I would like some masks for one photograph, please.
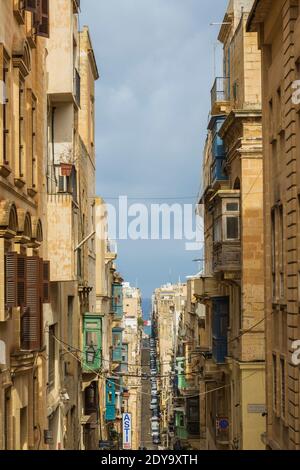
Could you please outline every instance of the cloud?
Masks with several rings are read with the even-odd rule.
[[[200,183],[201,159],[207,124],[210,100],[210,90],[213,79],[213,53],[218,29],[208,26],[211,21],[220,21],[223,17],[227,0],[82,0],[81,23],[89,25],[101,76],[97,86],[97,121],[96,125],[97,141],[97,192],[105,197],[126,194],[130,196],[156,195],[175,196],[196,196]],[[189,256],[182,249],[182,244],[174,242],[172,250],[166,249],[165,242],[147,243],[147,253],[153,251],[153,257],[147,257],[143,243],[136,244],[135,252],[141,263],[133,263],[129,242],[122,242],[119,264],[122,271],[130,280],[143,277],[143,272],[147,271],[147,280],[141,282],[147,296],[162,278],[158,273],[167,272],[171,264],[178,275],[193,270]],[[151,261],[158,255],[159,266]]]

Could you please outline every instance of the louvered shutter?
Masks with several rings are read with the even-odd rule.
[[[43,286],[43,294],[42,292],[43,298],[43,303],[50,303],[50,262],[48,261],[42,261],[42,267],[43,277],[42,282]]]
[[[22,307],[21,310],[21,350],[25,350],[26,351],[31,350],[31,332],[30,334],[31,329],[30,314],[30,309],[27,307]]]
[[[29,309],[30,313],[28,319],[28,330],[29,350],[39,350],[41,346],[41,329],[42,325],[41,310],[41,289],[40,276],[41,278],[40,269],[40,261],[39,257],[33,256],[35,257],[28,257],[26,265],[26,305]]]
[[[36,11],[37,11],[36,17],[37,23],[36,29],[37,27],[37,35],[49,38],[49,0],[37,0],[37,7]]]
[[[26,257],[23,255],[18,255],[17,260],[17,305],[23,308],[26,304]]]
[[[24,9],[31,12],[36,13],[37,5],[37,0],[24,0]]]
[[[10,252],[5,255],[5,304],[7,309],[11,309],[17,306],[17,264],[18,254],[14,252]]]

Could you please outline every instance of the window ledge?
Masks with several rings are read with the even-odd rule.
[[[36,196],[37,192],[37,190],[31,187],[32,188],[28,188],[27,191],[28,195],[32,198],[34,198]]]
[[[4,163],[5,164],[0,164],[0,175],[6,178],[7,177],[10,175],[11,171],[11,169],[8,164]]]
[[[24,181],[23,177],[18,177],[20,178],[15,178],[14,181],[15,186],[19,188],[20,189],[24,187],[25,185],[25,179]]]

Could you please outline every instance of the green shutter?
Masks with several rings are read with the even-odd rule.
[[[84,368],[87,372],[92,369],[93,370],[97,370],[101,369],[102,363],[102,321],[101,317],[89,315],[84,317],[84,323],[83,333],[84,337],[83,339],[84,351],[84,356],[83,358]],[[90,362],[91,352],[94,348],[95,353],[93,362]]]

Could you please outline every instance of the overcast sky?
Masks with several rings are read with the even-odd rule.
[[[115,198],[122,195],[138,199],[145,198],[148,205],[152,198],[161,197],[161,202],[154,198],[153,203],[174,203],[176,197],[180,203],[194,203],[200,186],[201,162],[209,111],[210,91],[214,78],[214,52],[219,26],[210,26],[210,22],[220,22],[224,16],[227,0],[81,0],[80,24],[89,26],[101,78],[96,85],[96,119],[97,193],[111,203],[116,203]],[[126,280],[138,285],[142,290],[144,297],[149,297],[154,289],[167,282],[176,282],[197,271],[198,265],[192,261],[200,256],[198,252],[186,252],[184,241],[118,241],[118,268]],[[218,47],[216,73],[221,74],[220,48]]]

